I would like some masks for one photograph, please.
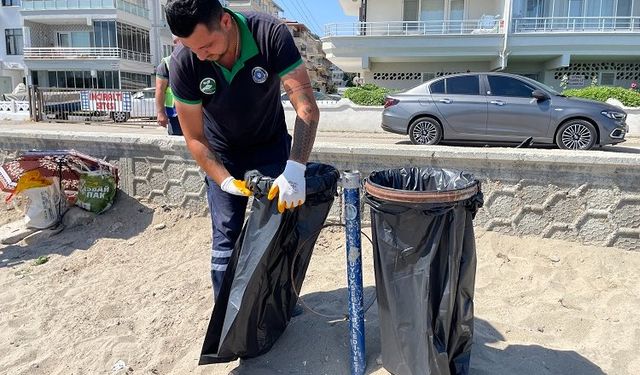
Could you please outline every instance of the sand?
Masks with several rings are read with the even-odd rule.
[[[348,323],[328,323],[346,313],[346,283],[344,235],[340,228],[326,229],[318,241],[302,293],[307,304],[331,319],[308,312],[293,319],[283,336],[269,353],[255,359],[218,365],[196,366],[212,306],[209,272],[210,219],[162,207],[152,207],[120,194],[116,205],[87,226],[72,228],[37,244],[0,245],[0,374],[225,374],[236,368],[241,375],[281,374],[349,374]],[[596,374],[635,375],[640,373],[640,254],[612,248],[589,247],[563,241],[513,237],[477,230],[478,263],[475,304],[476,320],[471,374],[502,375],[525,374]],[[366,313],[367,374],[388,374],[377,361],[380,350],[376,304]],[[363,237],[365,300],[375,294],[371,247]],[[0,224],[21,218],[20,212],[0,206]],[[41,256],[48,256],[48,262],[38,265],[34,261]]]

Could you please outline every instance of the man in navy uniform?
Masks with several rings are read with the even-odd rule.
[[[241,14],[222,7],[217,0],[169,0],[166,6],[166,17],[172,33],[180,39],[182,45],[177,47],[171,58],[170,78],[180,122],[187,146],[196,161],[206,173],[208,202],[212,219],[213,235],[211,272],[215,298],[218,296],[224,273],[236,241],[240,233],[250,192],[243,181],[244,173],[249,170],[257,169],[264,175],[276,178],[268,196],[269,200],[278,197],[278,210],[294,209],[305,202],[305,169],[316,135],[319,113],[305,66],[286,24],[270,15],[252,12]],[[281,82],[284,87],[296,112],[293,143],[287,131],[280,95]]]

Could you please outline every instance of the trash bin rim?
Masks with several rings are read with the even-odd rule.
[[[364,181],[364,188],[367,193],[377,198],[392,202],[407,203],[448,203],[466,200],[477,194],[479,190],[479,181],[475,180],[471,185],[465,188],[452,190],[440,191],[422,192],[402,190],[385,187],[370,181],[368,177]]]

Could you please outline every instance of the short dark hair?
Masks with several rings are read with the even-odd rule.
[[[218,22],[225,11],[218,0],[169,0],[166,5],[166,18],[171,31],[176,36],[185,38],[190,36],[198,24],[204,24],[210,30],[218,30]]]

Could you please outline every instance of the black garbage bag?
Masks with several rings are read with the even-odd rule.
[[[249,173],[246,178],[255,197],[251,210],[232,255],[213,311],[204,342],[199,365],[232,361],[238,358],[249,358],[263,354],[269,350],[285,330],[297,301],[291,279],[292,272],[296,290],[300,291],[317,237],[327,217],[337,191],[338,171],[331,166],[309,162],[306,172],[306,201],[302,206],[279,215],[277,211],[277,198],[270,202],[266,196],[273,180]]]
[[[394,375],[468,375],[473,331],[473,303],[476,261],[475,243],[472,219],[483,202],[479,182],[470,174],[452,170],[428,168],[405,168],[373,172],[365,181],[365,200],[371,207],[375,274],[381,336],[382,366]]]

